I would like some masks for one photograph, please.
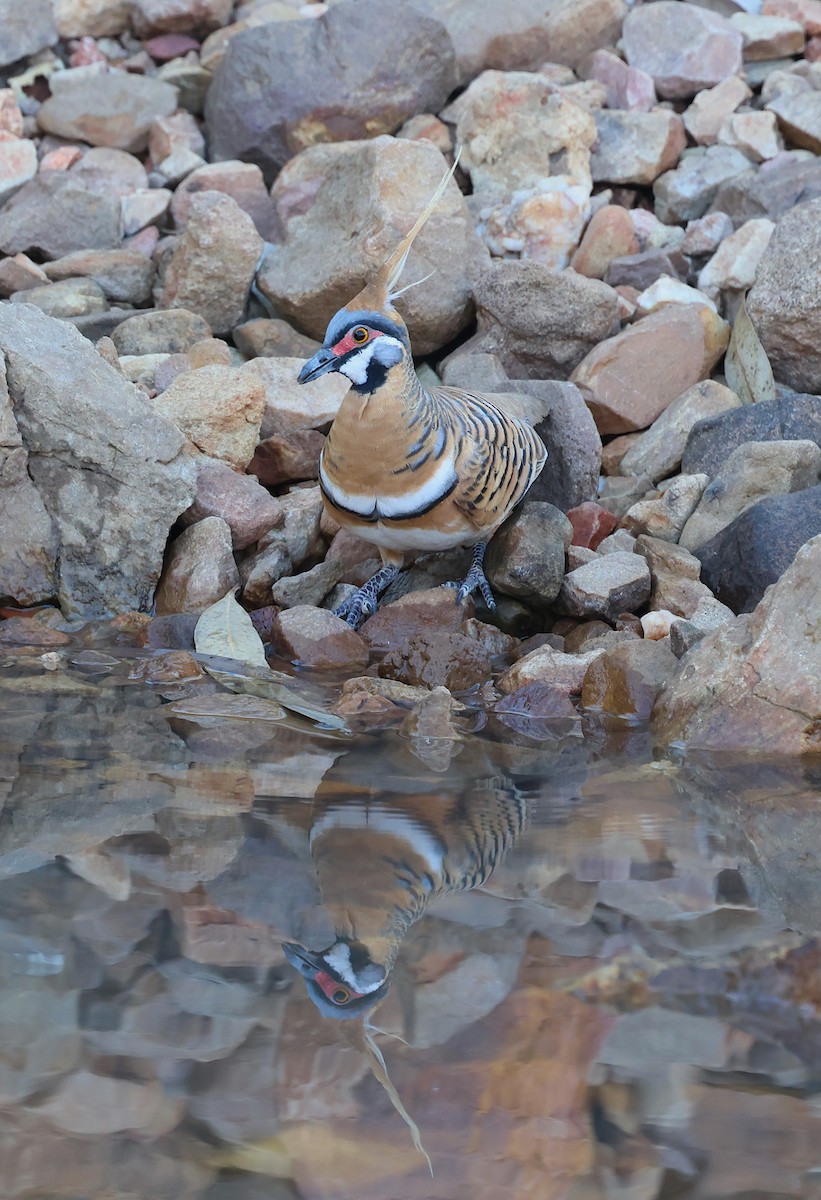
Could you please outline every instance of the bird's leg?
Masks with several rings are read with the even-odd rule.
[[[356,630],[362,622],[376,611],[379,599],[382,594],[396,578],[400,570],[399,565],[386,564],[374,575],[351,597],[333,610],[334,615],[343,619]]]
[[[460,583],[448,583],[443,586],[457,588],[457,600],[460,604],[477,589],[491,612],[495,610],[496,604],[491,587],[483,569],[483,563],[487,547],[487,542],[479,542],[474,547],[471,567],[464,581]]]

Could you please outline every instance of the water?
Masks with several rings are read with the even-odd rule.
[[[818,771],[811,764],[654,758],[647,733],[518,724],[441,746],[389,730],[346,737],[303,722],[180,718],[170,706],[192,688],[111,645],[4,652],[0,697],[0,1194],[27,1200],[485,1200],[821,1197],[821,942],[821,851]],[[364,1019],[433,1165],[433,1178],[365,1051]]]

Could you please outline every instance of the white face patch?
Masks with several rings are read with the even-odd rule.
[[[368,372],[371,363],[374,359],[387,369],[397,364],[402,358],[404,351],[401,342],[387,334],[376,337],[339,367],[339,372],[349,378],[354,385],[362,386],[367,382]]]
[[[368,994],[378,989],[384,981],[384,977],[378,979],[374,982],[365,982],[358,978],[352,967],[349,947],[344,943],[340,943],[324,955],[325,962],[338,975],[356,992],[360,994]]]

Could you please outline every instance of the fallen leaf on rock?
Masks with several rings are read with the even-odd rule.
[[[745,300],[742,296],[738,309],[725,359],[725,374],[728,386],[739,396],[743,403],[755,403],[775,399],[775,389],[773,373],[769,360],[747,311]]]
[[[249,695],[222,693],[184,699],[171,705],[169,710],[176,715],[201,723],[209,722],[213,719],[222,720],[228,718],[248,720],[274,721],[282,719],[285,715],[285,710],[281,705],[273,701]]]
[[[232,591],[203,611],[194,629],[194,642],[197,653],[233,659],[267,669],[264,647],[249,615],[237,602]]]

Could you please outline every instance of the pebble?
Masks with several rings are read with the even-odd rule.
[[[192,198],[200,192],[215,191],[229,195],[244,212],[250,216],[263,240],[271,241],[277,237],[279,228],[276,212],[268,190],[265,186],[262,172],[256,164],[231,160],[198,165],[189,173],[174,193],[170,209],[177,229],[184,229],[188,221]],[[196,144],[188,147],[199,154],[203,151]],[[200,141],[202,137],[194,122]]]
[[[439,630],[414,634],[405,644],[390,651],[381,660],[378,670],[381,677],[393,679],[412,686],[445,687],[450,691],[465,691],[490,679],[491,667],[488,655],[476,641],[462,633]]]
[[[319,460],[326,436],[314,429],[300,429],[278,437],[274,436],[263,439],[257,446],[247,469],[250,474],[254,475],[267,487],[274,487],[286,483],[318,478]]]
[[[667,224],[683,223],[704,215],[714,199],[718,208],[726,211],[726,205],[717,199],[720,186],[750,168],[750,160],[733,146],[713,145],[692,152],[684,157],[676,168],[658,177],[653,186],[657,217]]]
[[[272,529],[280,527],[284,524],[284,512],[279,501],[257,482],[251,474],[240,474],[222,460],[203,458],[197,462],[196,494],[191,505],[181,517],[182,522],[194,524],[210,516],[219,517],[229,526],[234,550],[242,550],[254,544]]]
[[[520,658],[498,678],[497,685],[502,694],[515,693],[528,685],[545,684],[557,692],[566,696],[580,695],[584,678],[589,665],[605,651],[603,645],[582,654],[568,654],[549,645],[543,645]]]
[[[37,154],[34,142],[0,130],[0,206],[37,174]]]
[[[100,288],[108,300],[140,306],[149,302],[155,272],[153,262],[135,250],[82,250],[72,252],[46,265],[45,272],[49,279],[56,280],[83,277],[93,280]]]
[[[745,61],[754,61],[776,59],[803,53],[805,42],[805,28],[799,21],[785,17],[768,14],[746,13],[733,13],[729,19],[729,23],[742,34],[744,40],[743,55]]]
[[[329,373],[306,387],[297,383],[297,376],[305,360],[286,357],[253,359],[242,368],[243,373],[259,382],[265,392],[265,408],[261,429],[261,439],[279,436],[286,437],[299,430],[323,428],[333,420],[349,387],[349,382],[340,373]]]
[[[762,93],[766,109],[775,114],[781,131],[787,141],[792,145],[809,150],[816,155],[821,154],[821,94],[818,77],[805,77],[791,71],[780,71],[774,73],[765,83]],[[821,65],[813,64],[811,68],[821,71]]]
[[[109,195],[96,194],[77,184],[73,178],[73,172],[49,172],[37,175],[16,192],[0,209],[0,251],[9,255],[30,251],[49,259],[62,257],[73,250],[95,248],[113,248],[120,240],[120,201]]]
[[[650,572],[652,585],[648,603],[649,609],[670,611],[679,616],[691,619],[702,605],[716,603],[711,591],[700,579],[701,562],[685,548],[674,543],[642,534],[636,541],[635,552],[646,559]]]
[[[613,514],[594,502],[588,501],[568,511],[567,517],[571,524],[573,533],[572,542],[573,547],[587,547],[595,551],[602,541],[616,529],[617,521]]]
[[[685,237],[681,244],[681,251],[692,258],[713,254],[725,237],[732,233],[734,226],[731,218],[724,212],[716,211],[687,222]]]
[[[719,130],[718,139],[720,143],[734,146],[754,162],[760,162],[774,158],[784,150],[784,142],[779,132],[775,113],[766,111],[735,113],[726,119]]]
[[[176,354],[185,352],[198,342],[211,336],[211,330],[206,321],[198,314],[181,309],[167,310],[158,309],[136,314],[124,320],[112,331],[111,337],[119,355]]]
[[[621,553],[613,553],[596,559],[566,575],[556,602],[557,610],[570,616],[585,617],[599,617],[611,621],[622,612],[633,612],[645,602],[650,592],[650,572],[645,561],[640,556]]]
[[[22,8],[17,0],[0,0],[0,28],[2,35],[0,42],[0,69],[28,55],[35,54],[57,43],[58,37],[51,0],[32,0]]]
[[[453,590],[438,587],[408,593],[389,603],[383,603],[377,611],[365,621],[359,633],[372,649],[379,651],[406,650],[412,638],[439,632],[464,632],[463,627],[466,618],[470,618],[473,610],[473,600],[468,600],[464,606],[456,603]],[[370,554],[374,551],[371,545]]]
[[[653,640],[632,638],[609,648],[589,666],[584,678],[581,696],[584,709],[632,723],[647,721],[651,715],[656,698],[664,686],[673,679],[677,666],[677,660],[667,645]]]
[[[623,517],[624,528],[637,537],[644,533],[665,541],[679,541],[682,530],[698,504],[709,481],[707,475],[679,475],[673,479],[658,498],[645,499],[632,506]]]
[[[277,318],[273,319],[256,317],[237,325],[233,331],[233,337],[236,347],[246,358],[267,357],[287,357],[303,361],[311,357],[319,348],[321,343],[300,333],[285,321]]]
[[[82,278],[69,278],[62,281],[28,289],[14,294],[9,298],[14,302],[32,304],[51,317],[66,319],[104,311],[108,307],[103,289],[93,280]]]
[[[44,285],[48,282],[48,277],[40,266],[29,259],[27,255],[20,253],[0,260],[0,297],[8,298],[11,294]]]
[[[616,205],[604,205],[593,214],[585,230],[578,247],[571,258],[570,265],[576,273],[602,280],[612,259],[637,253],[639,246],[629,212],[623,207]]]
[[[607,89],[607,104],[609,108],[639,111],[648,111],[656,105],[657,101],[653,79],[648,73],[638,68],[630,66],[609,50],[599,49],[591,56],[586,67],[586,77],[604,83]]]

